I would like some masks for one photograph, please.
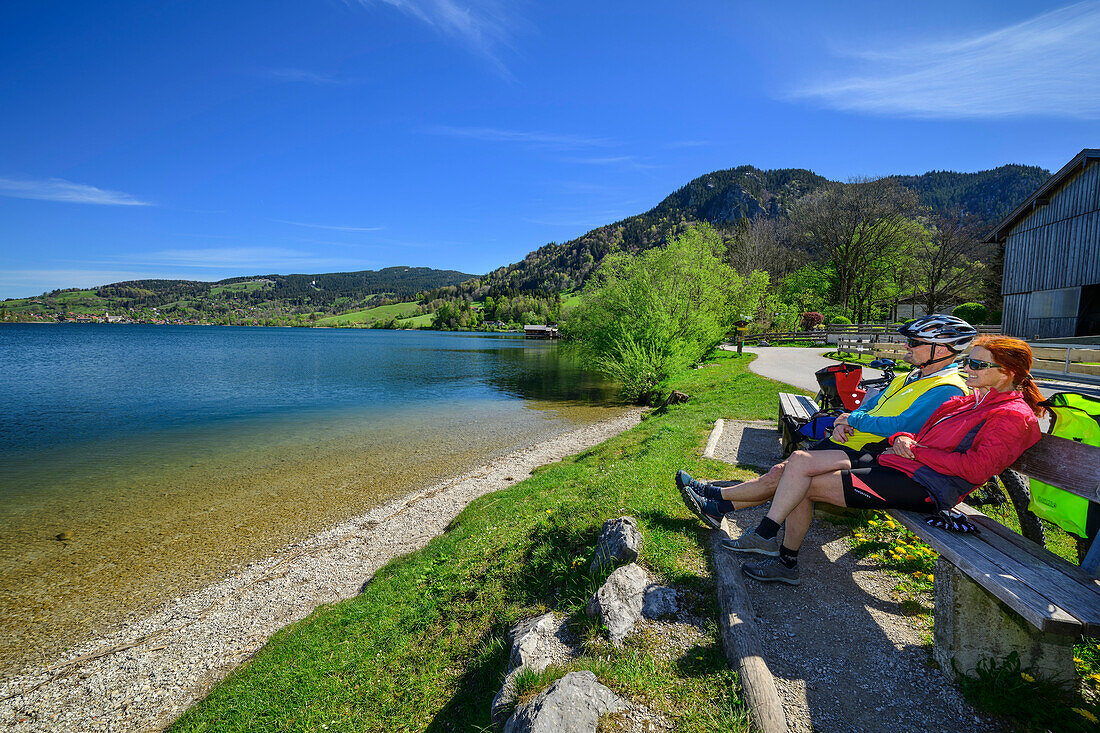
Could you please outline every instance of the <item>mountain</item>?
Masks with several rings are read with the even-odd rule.
[[[125,300],[125,306],[159,306],[183,299],[210,298],[230,294],[237,299],[281,302],[299,306],[330,307],[340,302],[360,303],[382,294],[401,300],[411,299],[419,292],[457,284],[474,276],[468,273],[419,267],[391,267],[380,270],[322,274],[262,275],[230,278],[213,283],[175,280],[141,280],[120,282],[98,288],[95,293],[100,297]]]
[[[715,171],[690,181],[647,212],[598,228],[565,243],[550,243],[528,254],[524,260],[495,270],[472,284],[498,292],[560,292],[581,286],[606,255],[615,249],[633,253],[659,245],[691,223],[705,222],[725,230],[742,220],[760,216],[775,218],[786,216],[795,199],[833,182],[806,169],[761,170],[749,165],[732,169]],[[923,206],[940,213],[957,207],[978,217],[984,226],[990,229],[1050,176],[1050,172],[1034,166],[1010,165],[974,173],[934,171],[917,176],[896,176],[890,177],[917,193]]]

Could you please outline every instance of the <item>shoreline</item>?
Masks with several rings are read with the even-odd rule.
[[[317,606],[354,597],[381,566],[430,542],[474,499],[525,479],[533,469],[587,449],[638,424],[641,410],[635,410],[531,444],[465,473],[386,504],[284,548],[222,580],[166,603],[162,609],[144,617],[128,619],[119,631],[75,647],[53,665],[26,668],[0,684],[0,718],[19,731],[67,729],[127,731],[165,728],[212,687],[260,649],[275,632],[311,613]]]

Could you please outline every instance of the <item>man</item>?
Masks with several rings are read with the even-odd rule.
[[[960,373],[955,360],[977,335],[976,328],[956,316],[935,314],[917,319],[900,327],[897,332],[907,339],[904,360],[915,367],[907,374],[898,375],[886,389],[868,399],[859,409],[836,418],[831,437],[808,447],[812,451],[844,451],[851,466],[870,463],[873,457],[887,448],[887,437],[899,432],[916,433],[936,408],[951,398],[966,393],[965,377]],[[772,467],[764,476],[742,483],[724,481],[709,483],[698,481],[683,471],[677,471],[676,482],[685,505],[708,525],[718,528],[724,514],[746,507],[759,505],[773,496],[785,466],[785,462]]]

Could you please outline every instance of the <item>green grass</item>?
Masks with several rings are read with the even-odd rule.
[[[862,355],[843,353],[833,351],[822,355],[828,358],[839,361],[864,365],[869,365],[875,358],[873,355],[863,354]],[[906,363],[896,359],[896,364],[894,369],[896,373],[902,373],[910,371],[913,367]]]
[[[426,314],[422,315],[398,320],[398,326],[404,328],[418,328],[431,326],[433,321],[433,314]]]
[[[587,653],[574,666],[593,670],[607,686],[670,717],[681,731],[747,730],[745,713],[718,642],[716,624],[710,623],[705,643],[672,658],[662,657],[655,641],[639,637],[616,650],[582,616],[583,605],[598,583],[584,575],[602,521],[626,513],[638,518],[645,539],[642,564],[665,582],[685,590],[690,608],[708,619],[716,618],[712,583],[704,553],[707,530],[682,506],[671,480],[680,467],[714,477],[747,478],[753,474],[700,456],[715,418],[773,419],[778,393],[790,388],[747,372],[748,358],[719,352],[712,368],[693,370],[674,380],[674,386],[694,396],[689,402],[644,420],[638,427],[579,454],[539,469],[529,479],[475,501],[426,547],[379,570],[359,597],[317,609],[310,617],[278,633],[248,666],[234,673],[174,724],[176,731],[272,731],[318,729],[349,731],[477,730],[488,726],[489,705],[502,680],[507,657],[506,632],[516,621],[551,609],[570,619],[577,636],[587,640]]]
[[[387,321],[391,319],[403,319],[415,312],[418,304],[414,302],[404,302],[336,315],[319,319],[316,323],[321,326],[333,326],[359,324],[367,324],[377,321]]]

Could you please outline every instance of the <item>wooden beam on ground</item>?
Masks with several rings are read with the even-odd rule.
[[[720,612],[719,624],[725,653],[732,666],[739,674],[742,688],[755,727],[763,733],[785,733],[788,729],[784,710],[776,688],[774,679],[764,658],[755,624],[755,616],[739,565],[728,552],[720,548],[720,541],[728,536],[725,532],[712,532],[710,546],[715,575]]]
[[[714,452],[721,437],[724,429],[724,419],[718,419],[715,424],[711,432],[704,452],[703,457],[710,459],[714,459]]]

